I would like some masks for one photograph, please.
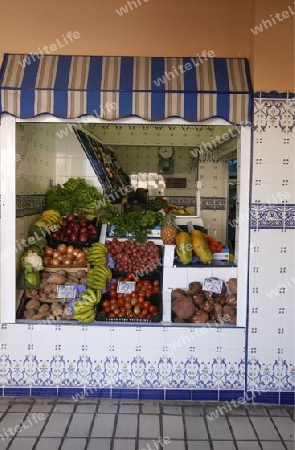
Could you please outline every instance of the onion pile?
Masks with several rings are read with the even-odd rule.
[[[69,213],[62,221],[61,228],[57,231],[51,233],[51,238],[55,240],[59,240],[73,242],[86,242],[93,239],[97,238],[98,233],[96,228],[90,221],[85,218],[80,219],[72,213]]]
[[[159,247],[151,241],[144,243],[139,243],[130,238],[124,241],[119,241],[116,237],[111,240],[106,241],[108,252],[111,255],[115,262],[115,269],[119,271],[128,272],[142,272],[147,273],[154,270],[161,264]]]
[[[56,266],[65,265],[69,266],[84,263],[86,263],[87,259],[87,249],[78,249],[71,245],[59,244],[56,249],[54,249],[47,245],[44,248],[43,256],[42,258],[44,266]]]

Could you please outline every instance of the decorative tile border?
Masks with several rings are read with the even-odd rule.
[[[167,198],[169,203],[171,203],[177,206],[181,206],[194,207],[196,206],[196,197],[194,196],[168,196]]]
[[[258,228],[263,229],[295,229],[295,204],[270,204],[256,203],[250,205],[250,229],[256,229]]]
[[[226,204],[226,198],[224,197],[201,197],[201,210],[225,210]]]
[[[16,195],[16,218],[33,215],[41,213],[45,210],[45,194],[35,194],[33,195]]]
[[[260,134],[265,132],[269,128],[278,128],[283,133],[287,135],[293,133],[295,126],[295,98],[288,98],[284,99],[280,98],[274,99],[256,98],[254,101],[254,131]]]

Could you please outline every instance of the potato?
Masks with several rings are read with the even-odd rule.
[[[178,299],[178,298],[186,295],[185,291],[181,289],[177,289],[179,288],[172,290],[172,299],[174,300]]]
[[[180,319],[180,318],[176,316],[173,320],[173,323],[186,323],[186,321],[182,319]]]
[[[45,311],[49,312],[50,307],[49,306],[48,304],[42,304],[38,312],[39,313]]]
[[[28,320],[32,319],[32,318],[36,313],[36,311],[32,309],[30,310],[25,310],[23,313],[24,318]]]
[[[56,271],[56,274],[64,276],[65,278],[67,277],[67,273],[66,270],[62,269],[60,269]]]
[[[188,319],[193,316],[196,310],[196,306],[193,301],[192,297],[183,295],[179,295],[177,299],[175,299],[172,303],[172,310],[176,315],[179,319]]]
[[[199,294],[202,290],[202,286],[200,282],[193,282],[189,283],[189,289],[187,293],[188,295],[192,295]]]
[[[204,304],[205,300],[204,296],[202,295],[204,294],[199,293],[194,295],[193,296],[193,300],[195,304],[196,304],[199,309],[203,309]]]
[[[63,307],[57,302],[52,302],[51,309],[50,307],[50,312],[56,316],[61,316],[63,312]]]
[[[81,278],[80,280],[80,284],[86,284],[87,280],[87,278]]]
[[[203,290],[202,293],[207,301],[207,299],[212,299],[213,297],[213,292],[211,291],[207,291]]]
[[[235,308],[229,305],[225,305],[223,308],[223,314],[224,316],[228,316],[230,319],[235,316],[236,316],[236,312]]]
[[[54,283],[58,285],[62,285],[64,284],[66,280],[65,276],[55,273],[57,274],[51,274],[49,278],[48,279],[48,283]]]
[[[38,311],[40,307],[40,302],[36,299],[32,299],[28,301],[25,306],[25,310],[33,310]]]
[[[223,306],[226,304],[226,300],[224,296],[225,295],[221,295],[215,296],[215,294],[213,298],[214,302],[214,303],[218,303]]]
[[[214,316],[215,314],[217,319],[221,314],[222,316],[222,307],[220,303],[214,303]]]
[[[207,322],[209,318],[209,314],[206,312],[202,310],[197,310],[191,319],[191,322],[194,323],[205,323]]]
[[[237,294],[237,278],[230,278],[228,282],[228,287],[231,293],[233,294]]]
[[[38,291],[36,290],[32,290],[26,289],[25,291],[25,295],[28,297],[34,297],[38,296]]]
[[[76,277],[80,279],[81,278],[86,278],[87,276],[87,272],[84,270],[78,270],[76,273]]]
[[[43,312],[39,312],[31,318],[33,319],[31,320],[40,320],[46,317],[47,315],[48,317],[49,311],[41,311]]]
[[[237,296],[234,294],[228,294],[225,299],[226,304],[232,306],[232,307],[236,307],[237,305]]]
[[[214,305],[213,299],[209,299],[205,300],[205,301],[203,305],[203,308],[202,308],[204,311],[209,313],[209,312],[213,311]]]

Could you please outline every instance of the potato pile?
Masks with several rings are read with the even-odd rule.
[[[39,320],[43,319],[52,320],[72,320],[73,317],[69,308],[66,304],[66,306],[61,305],[60,303],[55,301],[50,304],[40,302],[37,298],[33,298],[27,302],[23,313],[23,317],[28,320]]]
[[[36,297],[42,300],[51,299],[56,299],[57,287],[59,285],[73,286],[77,284],[86,284],[87,271],[83,269],[80,269],[74,272],[69,272],[63,269],[59,269],[53,273],[43,271],[41,274],[41,282],[38,290],[26,290],[25,293],[27,297]]]
[[[236,325],[237,305],[237,278],[230,278],[228,283],[223,282],[222,285],[221,293],[217,294],[212,292],[203,290],[201,282],[191,282],[187,291],[180,289],[176,289],[172,290],[172,310],[174,314],[173,321],[175,323],[214,323]]]

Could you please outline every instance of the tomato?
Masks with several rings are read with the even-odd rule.
[[[110,313],[109,313],[108,317],[111,318],[113,318],[117,316],[112,312]]]
[[[141,287],[141,291],[147,291],[148,289],[146,285],[144,285]]]
[[[132,300],[131,299],[131,295],[129,294],[125,294],[125,298],[124,296],[125,300],[126,301]]]
[[[108,300],[103,300],[102,303],[102,308],[109,307],[110,305],[110,301]]]
[[[137,282],[136,284],[136,288],[140,289],[142,285],[142,282]]]
[[[117,291],[113,289],[111,289],[110,292],[110,296],[113,297],[117,297]]]
[[[150,281],[148,280],[144,280],[143,283],[143,285],[147,287],[148,288],[150,288],[152,285]]]
[[[147,316],[148,312],[148,310],[144,308],[145,309],[142,309],[141,313],[143,316],[143,317]]]
[[[152,314],[157,311],[157,309],[155,305],[150,305],[149,309],[148,307],[148,311],[151,315]]]
[[[120,298],[124,298],[124,294],[122,293],[118,293],[117,296],[118,300]]]
[[[159,280],[154,280],[153,283],[154,286],[159,286],[160,283]]]
[[[154,285],[152,288],[152,293],[160,293],[160,289],[159,286]]]
[[[138,302],[138,298],[134,297],[132,297],[130,302],[132,306],[135,306]]]
[[[127,273],[126,277],[128,281],[129,280],[133,280],[134,276],[134,274],[132,273]]]
[[[146,291],[140,290],[139,289],[138,295],[141,296],[146,297]]]
[[[121,312],[120,311],[117,315],[117,317],[123,317],[121,318],[125,317],[125,313]]]
[[[150,313],[148,313],[146,317],[148,319],[150,319],[152,317]]]
[[[147,309],[148,311],[148,309],[151,305],[150,301],[147,301],[147,299],[144,303],[144,309]]]
[[[151,296],[152,292],[151,290],[147,290],[146,293],[146,298],[149,298]]]
[[[120,309],[117,307],[115,307],[113,311],[114,314],[117,315],[120,313]]]
[[[124,308],[125,306],[126,310],[131,310],[132,305],[131,304],[130,302],[125,302]]]
[[[103,311],[107,314],[108,314],[112,311],[111,310],[109,306],[105,307],[104,307]]]
[[[132,312],[128,314],[129,319],[130,318],[134,318],[135,316],[136,315]]]
[[[141,310],[141,308],[137,305],[135,306],[134,307],[133,311],[136,316],[138,316],[140,314]]]
[[[126,311],[127,311],[125,307],[121,307],[120,310],[121,313],[125,313],[123,314],[126,315]]]
[[[119,298],[117,302],[117,303],[119,307],[123,307],[125,304],[125,300],[123,298]]]
[[[136,291],[132,291],[130,295],[132,296],[130,297],[137,297],[137,292]]]
[[[110,286],[110,290],[114,289],[115,291],[117,288],[117,282],[113,282],[115,283],[111,283]]]
[[[110,299],[110,305],[115,305],[113,304],[117,305],[117,299],[113,297],[111,298]]]

